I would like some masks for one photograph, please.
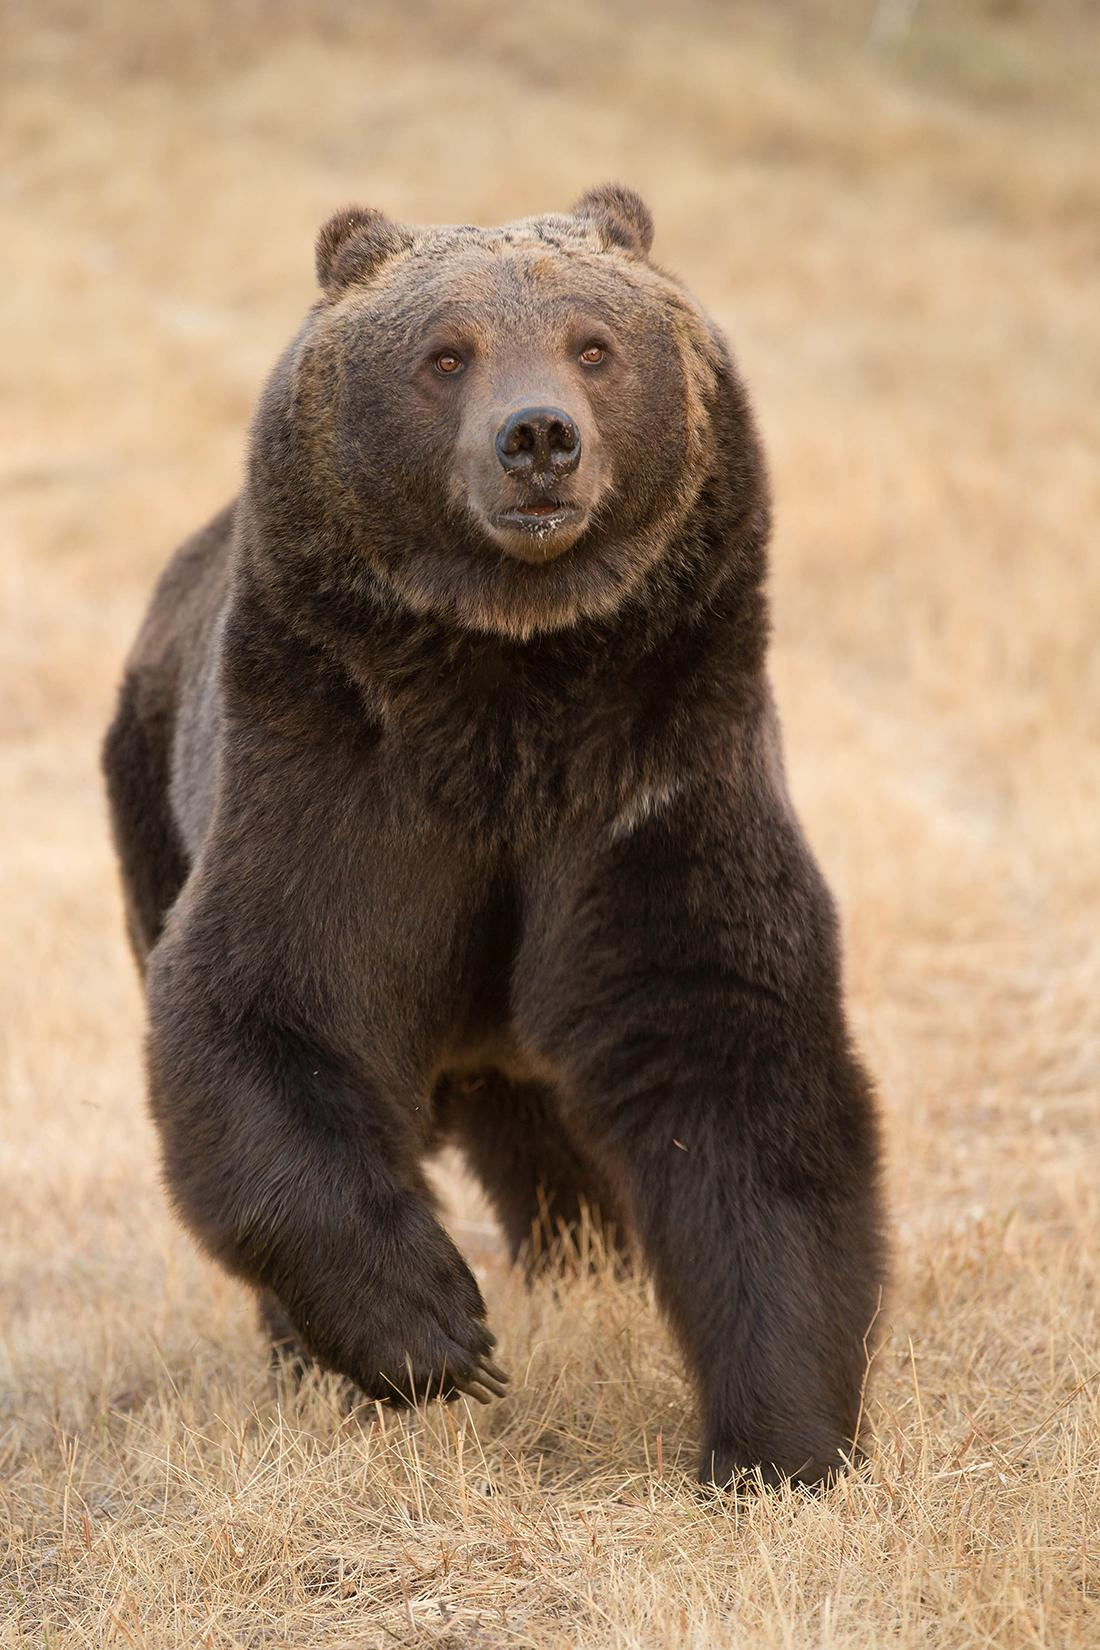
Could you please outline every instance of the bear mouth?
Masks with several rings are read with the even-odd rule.
[[[591,512],[590,507],[566,498],[543,496],[510,503],[506,508],[478,512],[483,529],[492,543],[512,558],[535,565],[546,565],[569,551],[585,531]]]
[[[550,499],[538,501],[513,507],[498,514],[494,523],[500,527],[544,533],[554,530],[579,518],[583,513],[580,507],[565,500]]]

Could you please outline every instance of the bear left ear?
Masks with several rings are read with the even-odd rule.
[[[636,192],[624,186],[611,183],[586,191],[573,206],[573,214],[594,221],[609,242],[642,256],[648,255],[654,236],[653,220],[648,208]]]
[[[354,281],[368,278],[385,259],[407,249],[413,242],[413,235],[408,229],[395,223],[378,210],[353,207],[336,213],[320,230],[316,244],[316,268],[318,281],[327,294],[333,295]]]

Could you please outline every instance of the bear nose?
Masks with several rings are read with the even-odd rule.
[[[577,467],[581,453],[581,438],[579,430],[567,413],[555,407],[528,407],[514,412],[501,425],[496,437],[496,451],[502,467],[509,473],[550,472],[558,476],[570,475]]]

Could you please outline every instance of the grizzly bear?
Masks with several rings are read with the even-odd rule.
[[[150,1101],[173,1203],[203,1246],[258,1291],[271,1338],[382,1399],[504,1393],[478,1283],[436,1215],[424,1165],[441,1142],[456,1142],[483,1183],[518,1258],[543,1219],[567,1234],[588,1216],[648,1266],[698,1391],[704,1481],[824,1484],[851,1458],[883,1263],[874,1100],[846,1030],[834,907],[789,803],[766,657],[767,482],[753,415],[724,338],[680,284],[651,261],[652,220],[632,191],[607,185],[557,213],[496,228],[404,226],[360,208],[340,212],[319,233],[319,296],[261,394],[241,496],[179,550],[164,572],[128,664],[104,756],[132,945],[145,976]]]

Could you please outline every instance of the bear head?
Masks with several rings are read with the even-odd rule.
[[[726,549],[720,524],[700,533],[702,501],[765,529],[766,491],[751,415],[722,338],[682,287],[649,260],[653,229],[648,209],[633,191],[612,185],[586,192],[568,214],[535,217],[495,229],[399,225],[377,211],[354,208],[337,213],[319,233],[316,258],[322,296],[270,381],[254,426],[248,501],[269,552],[305,594],[311,577],[340,594],[345,620],[355,599],[387,600],[445,622],[519,638],[610,615],[660,567],[687,553],[710,555],[716,577]]]

